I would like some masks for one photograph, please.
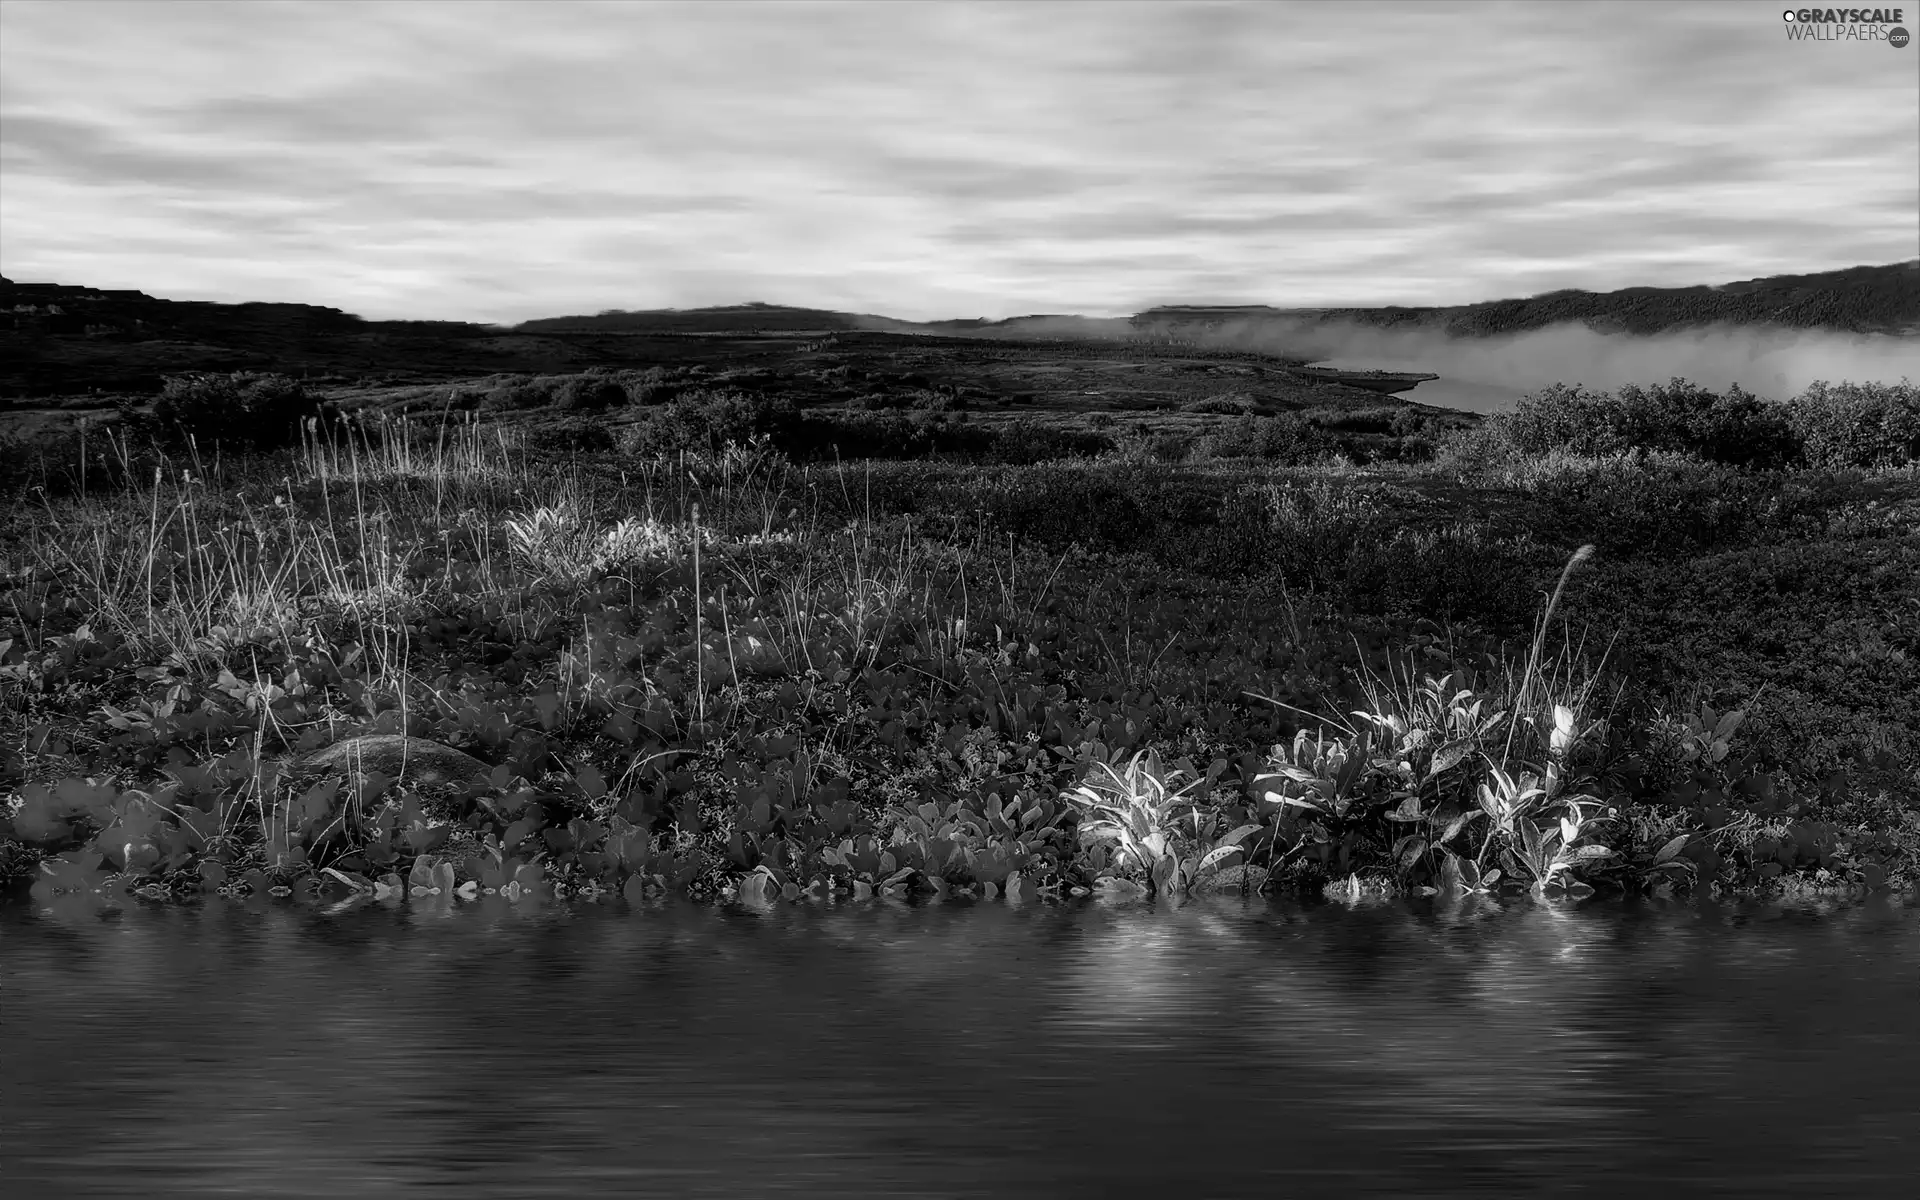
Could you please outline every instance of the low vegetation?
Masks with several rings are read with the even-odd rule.
[[[1604,396],[1561,387],[1462,434],[1404,408],[1264,415],[1228,396],[1161,421],[989,419],[956,392],[921,387],[913,403],[800,409],[755,375],[655,369],[443,385],[376,415],[271,376],[173,381],[154,410],[19,465],[0,541],[0,688],[5,689],[0,866],[49,904],[81,909],[199,892],[638,895],[670,888],[699,896],[1040,895],[1221,889],[1472,894],[1912,887],[1920,877],[1920,394],[1910,385],[1821,385],[1781,406],[1683,383]],[[471,755],[472,775],[314,769],[318,750],[382,737]],[[273,413],[257,445],[209,444],[222,412]]]

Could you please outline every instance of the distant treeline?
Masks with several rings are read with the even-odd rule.
[[[1912,263],[1859,267],[1807,276],[1782,276],[1717,287],[1663,288],[1641,287],[1603,293],[1567,289],[1525,299],[1502,300],[1450,308],[1363,308],[1328,310],[1324,316],[1376,327],[1415,325],[1440,329],[1456,337],[1480,337],[1531,331],[1566,322],[1582,323],[1597,331],[1652,335],[1680,328],[1720,324],[1823,328],[1860,333],[1900,332],[1920,328],[1920,260]]]
[[[1905,263],[1859,267],[1810,275],[1770,277],[1715,287],[1658,288],[1638,287],[1602,293],[1571,289],[1524,298],[1445,307],[1379,307],[1290,310],[1259,306],[1169,306],[1144,312],[1131,322],[1138,332],[1174,338],[1226,324],[1311,317],[1377,328],[1416,328],[1462,338],[1524,333],[1564,323],[1581,323],[1598,332],[1649,335],[1718,324],[1835,330],[1858,333],[1920,332],[1920,260]]]

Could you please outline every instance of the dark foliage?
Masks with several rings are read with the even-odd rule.
[[[546,391],[529,383],[516,382],[497,385],[484,394],[481,407],[491,411],[512,411],[539,408],[549,403],[550,397]]]
[[[1826,468],[1883,468],[1920,462],[1920,387],[1904,380],[1899,385],[1815,382],[1787,405],[1787,418],[1809,465]]]
[[[1234,415],[1247,415],[1260,411],[1261,405],[1252,397],[1236,393],[1227,393],[1185,403],[1179,406],[1180,411],[1201,414]]]
[[[1207,435],[1199,447],[1207,456],[1217,458],[1256,458],[1287,465],[1301,465],[1319,460],[1336,448],[1336,442],[1321,427],[1294,414],[1283,414],[1272,417],[1243,416],[1220,431]]]
[[[1720,395],[1678,378],[1661,387],[1626,386],[1615,395],[1559,384],[1524,398],[1514,412],[1493,419],[1489,429],[1520,454],[1538,454],[1555,450],[1596,457],[1633,451],[1672,452],[1708,462],[1743,468],[1776,469],[1801,464],[1819,467],[1885,467],[1920,461],[1920,390],[1910,385],[1813,385],[1804,395],[1783,404],[1764,401],[1735,386]]]
[[[319,414],[321,407],[300,382],[282,374],[237,372],[229,375],[190,375],[169,377],[154,405],[154,416],[163,433],[209,445],[218,442],[268,448],[296,443],[302,420]]]
[[[628,390],[616,379],[588,374],[572,378],[563,382],[554,394],[553,406],[564,411],[598,411],[628,403]]]
[[[791,401],[780,401],[723,388],[701,388],[686,392],[651,414],[646,420],[623,430],[618,443],[622,452],[644,456],[675,454],[684,451],[711,454],[721,454],[729,443],[747,444],[756,434],[774,434],[794,420],[795,411]]]

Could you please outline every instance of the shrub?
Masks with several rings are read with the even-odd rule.
[[[994,459],[1005,464],[1026,464],[1070,458],[1092,458],[1113,451],[1117,445],[1112,438],[1103,434],[1021,421],[1001,429],[996,435],[992,450]]]
[[[1019,471],[972,476],[955,481],[954,488],[968,494],[953,505],[957,511],[983,511],[993,527],[1056,550],[1075,541],[1094,546],[1133,547],[1143,544],[1156,528],[1156,514],[1141,502],[1133,479],[1091,464],[1047,464]]]
[[[590,375],[583,375],[564,380],[554,392],[554,405],[564,411],[598,411],[626,404],[628,400],[628,389],[614,379]]]
[[[1793,527],[1797,517],[1812,517],[1825,501],[1809,488],[1787,489],[1778,475],[1740,472],[1725,464],[1704,463],[1674,452],[1636,453],[1595,460],[1562,460],[1541,466],[1525,486],[1541,501],[1564,537],[1595,542],[1602,550],[1628,556],[1680,551],[1699,552],[1743,544],[1767,530]]]
[[[1794,464],[1801,456],[1801,443],[1787,407],[1766,402],[1736,386],[1719,395],[1677,377],[1665,385],[1645,389],[1632,384],[1611,395],[1558,384],[1522,399],[1515,412],[1492,419],[1491,429],[1514,449],[1530,455],[1559,451],[1589,457],[1603,457],[1631,450],[1678,453],[1704,461],[1740,467],[1777,468]]]
[[[1185,403],[1179,406],[1180,411],[1189,413],[1227,415],[1244,415],[1252,412],[1259,406],[1252,397],[1239,393],[1225,393]]]
[[[746,443],[756,432],[778,434],[794,420],[791,400],[776,401],[727,389],[700,388],[683,394],[647,419],[622,431],[619,448],[626,452],[648,456],[673,454],[685,449],[719,454],[729,442]]]
[[[1152,461],[1167,463],[1185,462],[1192,454],[1197,440],[1191,435],[1164,433],[1152,436],[1146,443],[1146,454]]]
[[[526,436],[529,448],[574,453],[596,453],[613,450],[616,443],[614,435],[603,422],[584,418],[570,418],[555,424],[534,429]]]
[[[1801,444],[1803,458],[1811,466],[1830,469],[1890,467],[1920,462],[1920,388],[1903,379],[1900,384],[1815,382],[1785,405],[1786,420]]]
[[[1288,465],[1303,465],[1314,462],[1333,449],[1333,441],[1323,430],[1291,414],[1283,414],[1274,417],[1244,418],[1233,427],[1232,435],[1236,442],[1246,446],[1251,456]]]
[[[1389,432],[1397,437],[1429,437],[1446,428],[1443,420],[1439,415],[1411,408],[1396,409],[1389,422]]]
[[[896,412],[884,413],[803,413],[770,431],[778,447],[795,461],[819,461],[865,459],[911,459],[949,453],[983,458],[994,451],[999,440],[993,430],[947,423],[943,414],[917,413],[910,416]]]
[[[1773,467],[1784,465],[1797,457],[1797,445],[1782,409],[1766,403],[1735,385],[1722,396],[1675,377],[1668,385],[1645,389],[1631,384],[1618,392],[1614,420],[1627,446],[1652,451],[1672,451],[1727,465]]]
[[[1776,469],[1795,463],[1800,457],[1800,439],[1792,429],[1785,406],[1764,401],[1735,385],[1725,394],[1697,406],[1689,413],[1687,431],[1690,450],[1704,460],[1740,467]]]
[[[1400,416],[1400,409],[1386,407],[1376,407],[1367,409],[1349,410],[1316,409],[1305,414],[1305,419],[1314,426],[1331,432],[1369,434],[1387,434],[1394,431],[1394,423]]]
[[[507,382],[495,386],[484,394],[482,405],[485,409],[496,411],[522,410],[540,407],[548,402],[548,396],[543,390],[527,382]]]
[[[301,420],[320,412],[320,404],[307,394],[302,384],[286,375],[237,372],[230,375],[188,375],[168,377],[154,407],[154,416],[163,429],[201,440],[237,441],[260,447],[285,446],[297,440]]]
[[[1532,456],[1558,450],[1580,455],[1601,456],[1625,451],[1628,447],[1615,416],[1614,400],[1609,394],[1588,392],[1582,386],[1559,383],[1523,397],[1513,412],[1491,416],[1477,432],[1486,442]]]
[[[688,385],[689,376],[686,372],[675,368],[655,367],[638,372],[623,373],[623,381],[627,390],[629,403],[638,406],[649,406],[666,404],[680,394]]]

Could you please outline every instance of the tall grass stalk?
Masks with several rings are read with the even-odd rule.
[[[1526,668],[1522,676],[1520,688],[1514,702],[1514,713],[1508,724],[1506,741],[1503,751],[1503,759],[1509,758],[1514,727],[1529,700],[1545,637],[1554,611],[1574,570],[1593,556],[1596,547],[1592,544],[1584,544],[1575,551],[1563,569],[1532,644]]]
[[[704,697],[704,659],[703,620],[704,595],[702,588],[701,559],[701,506],[696,500],[691,506],[692,542],[694,573],[694,603],[696,686],[696,705],[697,721],[704,735],[705,728]]]

